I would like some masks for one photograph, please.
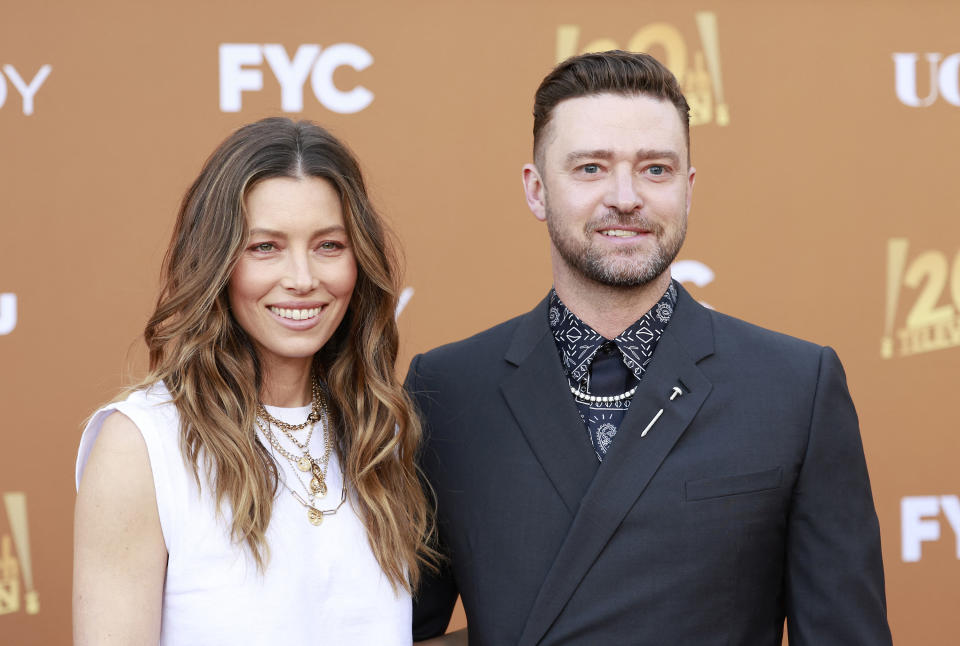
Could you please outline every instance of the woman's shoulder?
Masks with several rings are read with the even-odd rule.
[[[126,397],[102,406],[89,418],[80,441],[76,470],[76,481],[78,488],[85,467],[95,446],[102,443],[105,449],[132,449],[134,445],[146,446],[146,454],[154,471],[159,467],[156,463],[172,452],[179,455],[179,418],[176,407],[169,392],[161,381],[129,392]]]
[[[175,408],[172,396],[162,380],[149,385],[128,392],[126,398],[112,402],[105,407],[121,404],[152,410],[161,409],[168,407]]]
[[[128,392],[125,398],[116,400],[98,409],[92,418],[88,428],[99,417],[101,421],[114,412],[119,412],[126,416],[140,429],[141,433],[154,432],[163,427],[169,427],[172,422],[176,426],[179,419],[176,406],[170,393],[161,380],[150,385]]]
[[[165,530],[162,524],[163,500],[154,486],[152,463],[147,445],[136,424],[125,414],[112,409],[100,421],[88,445],[82,446],[83,456],[77,471],[78,491],[75,510],[75,571],[78,589],[84,591],[75,609],[82,611],[87,635],[104,634],[96,623],[106,615],[100,604],[115,608],[114,601],[137,599],[140,612],[159,626],[160,603],[154,608],[142,605],[159,598],[163,587],[163,576],[167,559]]]
[[[151,465],[147,444],[136,423],[128,415],[116,410],[111,410],[97,426],[93,435],[85,433],[84,440],[81,444],[81,460],[78,464],[77,477],[77,487],[79,492],[82,479],[86,487],[101,490],[129,481],[131,477],[136,476],[135,482],[143,479],[142,475],[150,473]],[[87,477],[83,478],[85,472]]]

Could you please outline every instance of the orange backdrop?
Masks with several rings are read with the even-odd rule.
[[[675,271],[696,297],[728,313],[839,349],[860,415],[882,533],[890,620],[898,644],[956,644],[960,577],[960,486],[955,395],[960,344],[960,159],[956,153],[960,120],[960,5],[939,2],[799,3],[789,5],[717,0],[707,5],[634,1],[501,3],[277,0],[269,4],[231,1],[146,3],[61,1],[5,3],[0,10],[0,218],[0,634],[5,645],[69,643],[74,460],[82,419],[145,367],[140,333],[156,294],[158,270],[180,198],[209,152],[234,128],[265,115],[284,114],[319,121],[350,143],[364,164],[376,202],[402,235],[410,299],[401,314],[402,371],[412,354],[467,335],[530,308],[550,287],[547,232],[526,210],[519,169],[530,157],[532,91],[558,58],[589,49],[635,48],[659,55],[681,77],[695,111],[691,150],[698,171],[688,238]]]

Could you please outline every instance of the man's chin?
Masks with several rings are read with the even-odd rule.
[[[583,276],[596,283],[603,286],[617,288],[633,288],[642,287],[656,281],[669,271],[669,263],[659,262],[646,262],[641,264],[608,262],[602,263],[591,263],[589,261],[577,269]]]

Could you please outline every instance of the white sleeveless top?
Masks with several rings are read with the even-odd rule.
[[[76,468],[77,486],[104,419],[113,411],[120,411],[135,423],[145,440],[154,482],[162,532],[169,556],[163,595],[161,645],[233,646],[262,644],[292,646],[315,644],[334,645],[411,646],[411,596],[401,589],[395,593],[371,552],[364,527],[351,506],[351,495],[335,515],[326,515],[318,527],[308,522],[307,511],[282,483],[279,487],[266,537],[270,555],[265,573],[258,572],[246,546],[230,542],[228,513],[217,516],[208,485],[199,492],[192,472],[180,453],[178,413],[162,383],[98,410],[83,432]],[[335,451],[331,452],[326,479],[328,493],[315,501],[319,509],[334,509],[341,500],[342,475]],[[280,455],[274,456],[283,480],[304,499],[308,499],[294,467]],[[305,420],[310,408],[267,408],[277,418],[295,425]],[[315,458],[323,455],[323,432],[318,422],[308,448]],[[274,429],[283,446],[293,453],[295,449]],[[273,453],[272,445],[261,436],[262,444]]]

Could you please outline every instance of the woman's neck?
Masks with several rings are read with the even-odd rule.
[[[304,406],[311,403],[311,359],[277,363],[263,366],[263,377],[260,396],[261,402],[266,405],[290,408]]]

